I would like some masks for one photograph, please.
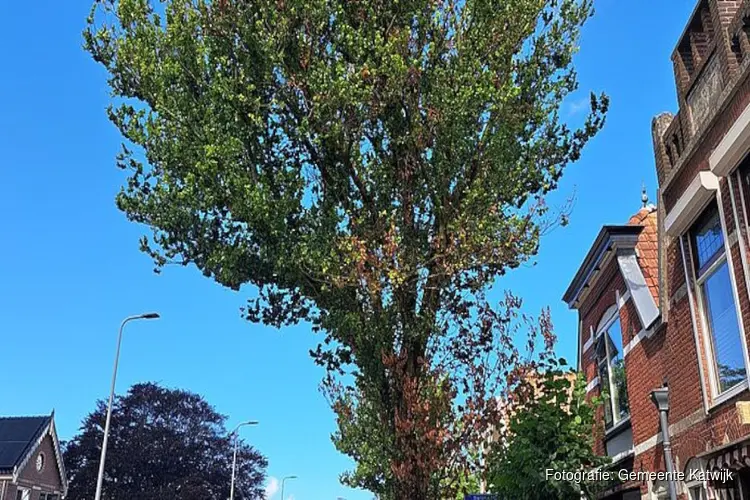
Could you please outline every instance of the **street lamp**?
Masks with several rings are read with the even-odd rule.
[[[130,316],[123,320],[120,327],[119,332],[110,393],[106,417],[104,433],[98,473],[96,490],[94,500],[100,500],[101,496],[104,470],[108,439],[116,380],[120,351],[122,337],[125,324],[131,321],[141,319],[157,319],[160,317],[158,313],[147,313],[139,315]]]
[[[285,481],[288,480],[297,479],[297,476],[293,475],[289,476],[287,476],[282,479],[281,486],[281,500],[284,500],[284,491]]]
[[[256,425],[259,423],[256,421],[246,421],[248,422],[243,422],[237,425],[231,434],[234,435],[234,447],[232,467],[231,481],[230,492],[230,500],[234,500],[235,478],[236,464],[238,448],[238,430],[243,426]]]

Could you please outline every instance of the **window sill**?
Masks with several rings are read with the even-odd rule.
[[[748,384],[747,379],[741,383],[735,386],[721,394],[715,397],[711,402],[709,406],[708,410],[711,411],[722,405],[724,403],[737,396],[748,389]]]
[[[611,461],[609,465],[610,467],[615,466],[622,462],[626,459],[630,457],[635,455],[635,451],[633,447],[612,457],[610,457]]]
[[[621,420],[611,428],[605,431],[605,441],[619,434],[623,431],[630,427],[630,416],[628,416]]]

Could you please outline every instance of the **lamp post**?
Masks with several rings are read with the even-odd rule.
[[[142,319],[157,319],[160,317],[158,313],[148,313],[139,315],[131,316],[124,319],[121,324],[118,335],[117,346],[110,392],[106,416],[103,440],[98,473],[96,490],[94,500],[100,500],[101,496],[103,480],[104,469],[110,425],[113,402],[120,351],[121,344],[124,327],[130,321]]]
[[[259,423],[256,421],[248,421],[240,423],[236,426],[232,433],[234,437],[234,447],[232,467],[231,481],[230,492],[230,500],[234,500],[235,480],[236,468],[236,464],[238,448],[238,433],[239,429],[243,426],[250,425],[256,425]]]
[[[284,500],[284,491],[285,481],[288,480],[297,479],[297,476],[293,475],[289,476],[287,476],[282,479],[281,486],[281,500]]]
[[[665,386],[651,391],[651,398],[659,413],[663,441],[662,439],[664,457],[668,479],[667,483],[670,500],[677,500],[677,497],[674,474],[674,468],[672,458],[668,421],[669,401],[668,397],[669,393],[668,387]]]

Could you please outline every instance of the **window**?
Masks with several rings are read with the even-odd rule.
[[[668,500],[669,498],[668,483],[664,480],[657,480],[654,484],[652,491],[652,498],[655,500]]]
[[[685,483],[685,487],[688,493],[688,500],[707,500],[706,487],[706,482],[701,479],[705,470],[705,462],[699,458],[691,458],[688,462],[684,470]]]
[[[739,326],[729,269],[727,261],[723,235],[717,207],[712,204],[695,224],[690,233],[691,247],[695,281],[703,327],[706,334],[707,348],[710,352],[713,389],[716,395],[723,393],[744,381],[746,376]]]
[[[748,230],[748,209],[748,205],[750,202],[750,155],[742,161],[736,173],[739,181],[740,191],[740,201],[742,202],[742,206],[746,227]]]
[[[49,493],[40,493],[39,500],[59,500],[59,496],[57,494]]]
[[[689,495],[689,500],[706,500],[705,489],[702,485],[696,485],[698,486],[693,486],[688,489]]]
[[[20,488],[17,491],[16,496],[16,500],[30,500],[30,489]]]
[[[605,419],[605,428],[608,429],[629,416],[629,408],[626,379],[619,311],[616,306],[612,306],[604,315],[597,333],[596,348],[596,353],[598,364],[599,378],[605,401],[604,407]]]

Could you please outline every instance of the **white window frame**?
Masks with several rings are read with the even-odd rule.
[[[620,418],[619,415],[615,415],[613,399],[614,392],[612,382],[612,376],[611,357],[609,351],[609,344],[605,340],[605,361],[607,364],[607,376],[609,397],[607,402],[612,419],[612,423],[609,429],[606,429],[606,420],[605,423],[605,433],[609,434],[623,425],[630,420],[630,410],[627,416]],[[604,333],[613,325],[615,321],[620,321],[620,311],[619,304],[616,303],[606,310],[601,319],[597,328],[594,344],[594,356],[596,360],[596,376],[601,386],[600,368],[602,361],[598,358],[596,350],[596,344]],[[621,354],[624,364],[625,360],[625,355],[623,351]],[[624,350],[624,340],[622,337],[620,340]],[[622,323],[620,323],[620,335],[622,335]],[[627,374],[626,376],[626,391],[627,389]]]
[[[692,458],[687,463],[684,470],[685,478],[684,484],[688,500],[709,500],[708,489],[708,485],[707,481],[693,480],[689,480],[691,470],[705,470],[705,463],[703,459],[696,458]],[[697,496],[695,495],[696,489],[698,494]]]
[[[688,256],[687,262],[690,267],[690,273],[689,278],[692,282],[696,300],[698,320],[701,326],[702,341],[708,363],[709,386],[711,397],[711,406],[716,406],[733,397],[748,388],[748,370],[747,349],[744,338],[744,331],[731,258],[731,252],[728,241],[727,232],[721,205],[721,198],[717,197],[714,201],[721,228],[723,248],[722,254],[706,268],[700,277],[696,268],[695,251],[693,241],[693,229],[696,223],[712,205],[712,202],[704,206],[686,232]],[[730,285],[737,319],[741,345],[744,352],[743,358],[746,375],[745,380],[725,391],[720,392],[717,370],[717,362],[713,345],[713,337],[706,316],[704,296],[702,286],[715,272],[721,265],[726,263],[730,279]]]
[[[657,480],[652,484],[651,489],[651,500],[669,500],[669,493],[668,486],[666,480]]]
[[[22,487],[18,487],[17,490],[16,497],[17,499],[20,492],[21,496],[21,500],[30,500],[31,496],[31,490],[27,488]]]

